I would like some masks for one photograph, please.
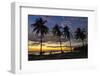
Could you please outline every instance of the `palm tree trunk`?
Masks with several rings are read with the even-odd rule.
[[[82,40],[83,48],[84,46],[84,40]]]
[[[42,55],[42,36],[41,34],[40,46],[40,55]]]
[[[71,41],[69,38],[69,40],[71,51],[72,53],[72,48]]]
[[[59,37],[59,38],[60,45],[61,51],[62,54],[63,52],[62,48],[61,37]]]

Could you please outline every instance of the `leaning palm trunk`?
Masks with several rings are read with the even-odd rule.
[[[62,46],[61,38],[59,37],[60,46],[61,50],[61,53],[63,53]]]

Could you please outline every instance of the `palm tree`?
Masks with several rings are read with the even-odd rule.
[[[61,38],[62,33],[58,24],[55,24],[55,25],[52,30],[53,35],[59,37],[60,46],[61,50],[61,53],[63,53],[62,47]]]
[[[82,41],[83,47],[84,45],[84,40],[86,37],[85,31],[83,31],[79,28],[77,28],[77,30],[75,32],[75,38],[77,39],[81,39]]]
[[[45,35],[46,34],[47,34],[49,29],[48,28],[45,24],[47,21],[45,19],[45,21],[41,18],[36,19],[36,21],[33,25],[32,23],[33,29],[32,33],[33,32],[36,32],[36,34],[40,35],[40,41],[41,45],[40,50],[40,56],[42,53],[42,41],[43,43],[42,39]]]
[[[71,38],[72,35],[70,31],[69,32],[69,27],[67,26],[66,25],[63,29],[63,34],[65,38],[69,40],[69,42],[71,50],[72,51]]]

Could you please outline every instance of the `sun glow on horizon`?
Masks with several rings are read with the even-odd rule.
[[[42,46],[42,50],[43,52],[56,51],[61,51],[61,47],[64,52],[65,51],[70,51],[71,49],[71,47],[68,47],[63,44],[62,45],[62,46],[59,45],[61,44],[52,43],[50,44],[46,43],[42,43],[43,45]],[[33,43],[29,41],[28,50],[28,52],[40,52],[40,46],[41,48],[40,44],[34,45],[35,44],[31,44]],[[73,49],[73,48],[72,47],[72,49]]]

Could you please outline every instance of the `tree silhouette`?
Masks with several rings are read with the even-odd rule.
[[[42,18],[38,18],[38,20],[37,18],[34,24],[32,24],[33,28],[33,31],[31,32],[36,32],[36,34],[40,35],[40,41],[41,45],[40,50],[40,55],[42,55],[42,41],[43,43],[42,39],[45,35],[46,34],[47,34],[49,29],[48,28],[45,24],[47,21],[46,19],[45,22]]]
[[[83,32],[80,28],[77,28],[76,32],[75,30],[75,38],[78,39],[82,40],[82,43],[84,47],[84,39],[86,38],[86,34],[84,30]]]
[[[62,47],[61,38],[62,33],[58,24],[55,24],[55,25],[52,30],[53,35],[59,37],[60,46],[61,50],[61,53],[63,53]]]
[[[67,26],[66,25],[63,29],[63,34],[65,38],[69,40],[69,42],[71,50],[72,51],[71,38],[72,35],[70,31],[69,32],[69,27]]]

